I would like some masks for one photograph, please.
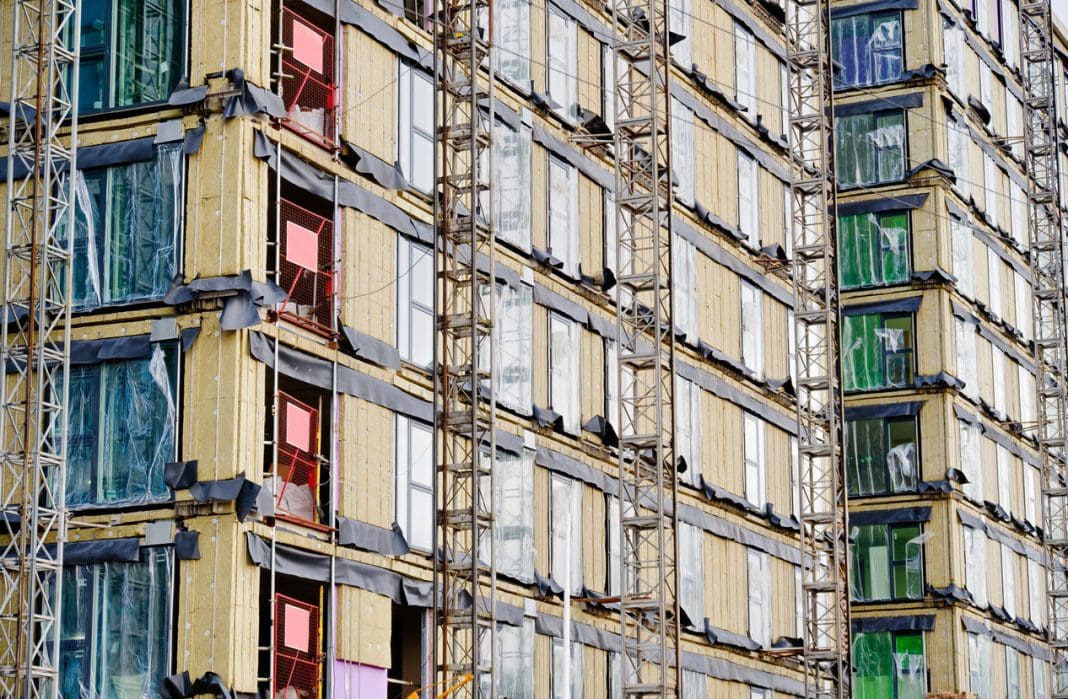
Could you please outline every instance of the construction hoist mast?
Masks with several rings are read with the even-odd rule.
[[[6,370],[0,373],[0,536],[3,542],[0,563],[0,696],[30,699],[57,697],[62,556],[66,527],[65,508],[66,406],[71,308],[71,262],[77,110],[77,48],[79,44],[79,4],[77,0],[17,0],[13,2],[12,27],[5,236],[3,255],[0,357]]]
[[[1047,563],[1047,606],[1049,617],[1047,626],[1052,652],[1053,698],[1068,698],[1068,559],[1068,489],[1065,485],[1066,388],[1065,301],[1064,249],[1061,226],[1052,22],[1049,0],[1021,0],[1020,15],[1025,120],[1024,141],[1027,173],[1030,178],[1028,190],[1030,266],[1033,278],[1032,306],[1036,376],[1036,431],[1043,471],[1043,539]]]
[[[615,189],[614,199],[619,273],[616,305],[620,435],[619,440],[620,509],[622,681],[623,697],[676,697],[679,692],[679,616],[676,563],[677,483],[675,463],[673,404],[675,348],[671,278],[672,242],[671,210],[673,200],[670,139],[670,64],[666,0],[613,0],[614,121]]]
[[[456,697],[495,696],[494,674],[496,573],[490,540],[493,518],[492,464],[495,456],[495,404],[493,332],[496,305],[491,150],[494,109],[494,74],[490,54],[492,25],[492,0],[439,0],[434,18],[436,117],[440,198],[436,203],[438,295],[438,354],[435,394],[439,433],[436,437],[438,474],[437,546],[435,611],[439,632],[436,644],[440,682],[456,686],[469,674],[474,680],[458,687]]]
[[[831,58],[828,43],[828,0],[792,0],[787,3],[786,35],[789,66],[789,150],[791,165],[794,309],[796,346],[796,372],[802,572],[803,636],[802,656],[806,697],[845,699],[850,696],[850,631],[847,542],[848,521],[846,484],[842,464],[842,425],[843,411],[838,348],[840,308],[833,216],[829,210],[836,195],[831,148],[832,122]]]

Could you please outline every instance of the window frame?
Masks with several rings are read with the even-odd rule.
[[[857,21],[862,18],[867,20],[866,32],[870,42],[873,33],[872,29],[878,21],[893,18],[897,18],[899,40],[896,54],[901,66],[901,72],[893,78],[881,80],[873,79],[867,82],[861,81],[846,83],[839,82],[836,75],[833,82],[833,90],[837,92],[888,85],[901,82],[905,73],[904,65],[907,52],[904,15],[902,10],[880,10],[831,19],[830,33],[833,38],[835,32],[834,25],[851,21],[855,26]],[[875,55],[890,53],[888,51],[872,49],[869,53],[872,63],[872,71],[874,74]],[[866,51],[867,47],[856,47],[855,52],[860,53]],[[858,38],[854,30],[853,39]]]
[[[849,498],[870,497],[877,497],[913,493],[917,492],[921,479],[922,463],[920,424],[919,415],[900,415],[891,417],[846,419],[846,434],[845,441],[846,447],[847,473],[851,473],[852,469],[848,465],[852,442],[853,424],[864,422],[879,423],[882,439],[883,455],[888,457],[891,449],[891,425],[912,424],[914,456],[916,471],[914,475],[916,487],[909,489],[895,490],[891,488],[885,490],[866,492],[855,491],[850,487],[849,492]],[[885,471],[885,480],[889,486],[892,479],[888,465],[884,464]],[[859,463],[855,468],[860,468]]]
[[[906,311],[902,312],[878,312],[867,314],[843,314],[847,318],[856,317],[879,316],[879,325],[876,329],[887,331],[887,322],[908,319],[910,324],[910,343],[907,348],[896,350],[887,350],[885,340],[876,336],[870,341],[879,343],[879,355],[881,359],[881,366],[883,385],[870,388],[845,388],[845,380],[843,383],[846,393],[853,394],[910,388],[915,378],[916,373],[915,330],[915,312]],[[905,357],[907,361],[907,377],[905,382],[901,384],[890,383],[888,370],[890,360],[895,357]]]
[[[735,101],[746,108],[743,118],[755,122],[758,115],[758,97],[756,85],[757,77],[756,43],[754,34],[748,27],[735,19],[733,30],[734,42],[734,75]],[[746,84],[741,83],[744,72]],[[743,86],[748,92],[743,92]],[[745,67],[743,70],[743,58]]]
[[[424,260],[429,260],[429,279],[425,281],[430,285],[431,303],[433,299],[434,270],[433,251],[430,247],[399,234],[397,248],[397,268],[396,272],[397,286],[396,336],[398,351],[402,360],[423,369],[429,369],[433,360],[432,345],[424,346],[418,342],[418,334],[413,330],[417,314],[423,314],[429,324],[429,336],[432,340],[434,333],[434,309],[416,300],[415,288],[420,281],[415,272],[421,261],[412,262],[415,255],[422,255]],[[419,361],[418,351],[431,353],[423,361]]]
[[[435,145],[435,139],[433,131],[426,133],[416,125],[413,116],[419,113],[432,114],[435,97],[433,77],[410,62],[398,58],[397,101],[398,115],[396,137],[397,159],[402,175],[415,191],[429,196],[435,188],[433,167],[417,167],[415,160],[417,138],[429,144],[429,151],[433,156]],[[428,90],[428,94],[417,93],[416,89],[417,81],[424,83],[423,88]],[[417,95],[429,98],[421,111],[419,107],[423,102]]]
[[[551,101],[557,105],[552,111],[569,124],[576,123],[578,116],[577,43],[577,22],[550,1],[546,6],[545,47],[546,92]],[[553,46],[554,38],[553,17],[562,23],[565,35],[562,39],[566,44],[567,49],[562,60],[566,64],[562,69],[554,65],[560,62],[559,57],[554,56]],[[554,75],[563,81],[561,87],[568,92],[566,98],[569,104],[559,100],[566,97],[553,93]]]
[[[553,579],[562,586],[571,583],[571,593],[581,593],[584,582],[583,575],[584,550],[583,531],[584,482],[556,473],[550,473],[549,485],[550,533],[549,541],[550,573]],[[562,526],[568,521],[571,525],[571,581],[563,580],[566,569],[563,558],[565,552],[556,550],[556,538],[565,539],[557,532],[557,526]],[[557,485],[568,490],[568,514],[566,518],[556,511],[560,506],[556,493],[560,491],[555,490]]]
[[[875,226],[878,230],[878,254],[871,256],[874,260],[870,275],[878,280],[875,284],[842,284],[842,290],[880,289],[911,284],[913,265],[912,212],[908,208],[838,217],[838,231],[846,230],[845,219],[858,219],[852,230],[856,232],[854,239],[854,250],[859,248],[860,219],[872,216],[876,218]],[[905,216],[905,234],[906,240],[904,246],[905,278],[887,282],[884,256],[895,249],[885,242],[883,233],[884,221],[889,217]],[[840,259],[845,259],[843,238],[840,234],[838,243],[840,250]],[[839,272],[841,277],[845,276],[842,272],[840,261]]]
[[[749,411],[743,411],[743,447],[744,487],[746,500],[762,509],[767,502],[767,478],[766,421]],[[750,443],[750,426],[754,428],[755,443]]]
[[[903,637],[918,637],[923,650],[924,686],[925,691],[928,685],[927,678],[928,667],[926,660],[926,638],[923,631],[876,631],[872,632],[864,632],[856,634],[858,638],[867,635],[887,635],[891,650],[896,656],[899,639]],[[893,684],[893,699],[898,699],[901,695],[901,688],[899,684],[899,674],[895,671],[892,676]],[[857,668],[856,672],[859,676],[859,664],[854,656],[852,665]],[[897,663],[895,658],[892,662],[896,667]],[[854,643],[854,654],[856,647]]]
[[[581,356],[582,330],[579,323],[559,313],[550,311],[548,321],[549,352],[548,363],[548,397],[551,409],[562,416],[564,432],[575,435],[579,434],[581,422]],[[562,327],[567,337],[566,350],[567,357],[558,357],[558,347],[553,342],[553,337]],[[557,368],[566,370],[566,376],[559,372]]]
[[[904,522],[889,524],[880,523],[859,525],[857,529],[880,530],[884,532],[886,568],[889,578],[885,583],[890,597],[876,597],[866,598],[859,596],[864,582],[864,577],[856,575],[858,568],[853,568],[851,578],[853,582],[850,596],[852,603],[869,604],[923,600],[925,580],[925,552],[922,542],[915,544],[917,551],[917,564],[919,597],[910,597],[908,592],[909,566],[909,541],[921,537],[925,534],[923,522]],[[915,529],[917,533],[903,543],[905,557],[898,559],[894,551],[896,531]],[[850,558],[852,566],[859,566],[857,550],[860,532],[850,543]],[[904,577],[901,581],[906,592],[901,596],[897,596],[898,569]],[[874,587],[875,581],[867,580],[869,587]],[[867,560],[874,560],[869,552]]]
[[[748,611],[747,618],[747,632],[750,638],[764,647],[770,646],[772,630],[770,607],[772,601],[771,592],[770,558],[768,553],[751,548],[746,548],[746,558]],[[759,592],[754,596],[754,590]]]
[[[758,377],[763,377],[765,370],[764,321],[764,293],[762,289],[754,284],[740,277],[739,281],[740,317],[740,358],[743,365]]]
[[[561,261],[560,272],[569,277],[578,278],[581,264],[579,196],[579,174],[577,168],[551,152],[547,155],[546,220],[546,241],[550,254]],[[556,201],[553,184],[554,177],[563,176],[567,191],[563,202]],[[565,230],[560,230],[558,213],[566,212]],[[564,245],[557,245],[558,239],[562,236]]]
[[[424,511],[412,506],[413,491],[425,495],[432,505],[434,501],[434,473],[433,454],[428,454],[430,480],[425,484],[413,481],[412,473],[414,465],[412,432],[417,429],[425,432],[432,445],[433,435],[433,426],[398,412],[395,416],[394,437],[394,516],[410,547],[414,550],[425,552],[431,551],[433,546],[433,533],[431,524],[430,541],[424,542],[422,538],[416,540],[413,513]],[[407,457],[403,464],[404,468],[402,473],[401,448],[401,436],[403,429],[405,440],[405,449],[403,453]],[[402,493],[404,506],[401,510]]]
[[[705,610],[704,591],[705,587],[704,564],[704,530],[692,524],[680,522],[678,531],[679,565],[679,602],[694,627],[703,631],[704,627]]]
[[[889,148],[872,145],[872,167],[874,180],[870,182],[845,182],[838,176],[838,187],[843,190],[863,189],[904,182],[907,178],[909,167],[909,127],[908,108],[890,108],[838,117],[838,124],[849,123],[864,117],[869,120],[868,126],[864,131],[866,140],[873,133],[883,127],[879,126],[880,120],[893,116],[901,115],[903,133],[900,156],[901,166],[901,177],[883,179],[880,173],[888,162],[885,158],[896,157],[896,146]],[[835,131],[836,142],[840,143],[847,134]],[[836,151],[841,146],[836,145]],[[836,152],[836,158],[840,155]]]

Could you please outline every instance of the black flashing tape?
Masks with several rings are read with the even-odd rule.
[[[932,510],[931,506],[919,506],[886,510],[879,510],[856,512],[851,513],[849,519],[850,525],[891,524],[902,523],[918,523],[930,521]]]
[[[373,337],[354,328],[344,325],[339,322],[342,330],[342,334],[354,355],[382,367],[390,369],[399,369],[401,365],[399,351],[390,344]]]
[[[199,541],[199,532],[195,531],[180,531],[175,533],[174,541],[175,553],[175,557],[179,560],[200,560]]]
[[[848,316],[881,313],[914,313],[919,310],[922,298],[920,295],[907,298],[842,307],[842,314]]]
[[[910,402],[846,407],[844,416],[847,421],[879,418],[917,416],[926,401],[914,401]]]
[[[208,502],[219,501],[223,502],[234,501],[238,521],[244,521],[253,508],[261,488],[260,484],[250,481],[241,474],[231,479],[202,482],[197,482],[190,487],[189,491],[194,500],[198,502]]]
[[[190,461],[170,462],[166,463],[164,467],[164,482],[170,487],[175,490],[187,489],[197,482],[197,476],[198,460],[188,460]]]
[[[958,517],[963,525],[985,533],[987,537],[1009,547],[1014,552],[1042,565],[1046,565],[1046,558],[1043,550],[1035,546],[1029,545],[1017,537],[1006,532],[999,526],[987,523],[985,519],[979,517],[964,509],[958,509]]]
[[[836,6],[831,8],[831,18],[834,19],[868,13],[892,10],[913,10],[918,8],[918,0],[875,0],[873,1],[844,7]]]
[[[71,343],[70,354],[72,365],[89,365],[111,360],[143,359],[151,356],[154,344],[148,334],[125,337],[75,341]],[[182,350],[187,351],[195,339],[200,328],[186,328],[181,331]]]
[[[70,566],[85,565],[108,562],[134,563],[140,561],[140,541],[138,537],[68,542],[63,545],[63,566]]]
[[[911,210],[922,207],[928,198],[928,193],[921,193],[846,202],[838,205],[836,210],[839,217],[891,211]]]
[[[858,115],[898,108],[899,109],[910,109],[922,107],[924,103],[924,92],[918,91],[909,94],[887,97],[844,104],[837,104],[834,109],[834,116],[839,117]]]
[[[206,129],[205,125],[201,125],[193,128],[186,131],[183,140],[183,154],[188,155],[196,153],[200,148]]]
[[[935,624],[935,615],[902,615],[904,616],[881,617],[868,617],[864,618],[852,617],[852,629],[854,633],[867,633],[891,631],[933,631]]]
[[[960,618],[966,631],[986,636],[1032,657],[1047,661],[1051,660],[1051,654],[1048,646],[1034,642],[1006,633],[995,627],[990,626],[986,622],[968,615],[964,615]]]
[[[409,189],[409,184],[396,166],[387,163],[373,154],[349,141],[344,141],[346,152],[342,155],[343,159],[351,165],[354,171],[368,177],[384,188],[398,191]]]
[[[387,556],[406,555],[411,549],[398,524],[394,522],[391,529],[387,529],[354,519],[338,516],[338,523],[339,534],[338,539],[339,544]]]
[[[699,368],[680,361],[676,365],[676,370],[679,375],[696,383],[706,390],[760,417],[769,423],[790,434],[797,434],[796,422],[795,418],[765,402],[757,399],[738,389],[719,377]]]

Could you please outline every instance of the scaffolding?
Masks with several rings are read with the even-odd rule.
[[[850,631],[847,542],[848,520],[842,444],[843,410],[838,349],[840,305],[833,216],[828,208],[835,201],[836,191],[831,150],[833,108],[828,24],[830,19],[828,0],[798,0],[788,3],[786,30],[789,67],[789,151],[792,176],[791,189],[793,253],[792,271],[795,303],[796,375],[802,571],[803,637],[802,655],[806,697],[850,697]]]
[[[1066,389],[1065,276],[1060,207],[1052,20],[1050,3],[1046,0],[1024,0],[1020,5],[1020,14],[1025,120],[1024,142],[1027,172],[1031,180],[1028,190],[1030,266],[1033,278],[1032,304],[1037,396],[1037,424],[1035,436],[1038,441],[1043,471],[1043,536],[1047,565],[1047,628],[1053,656],[1053,698],[1068,698],[1068,514],[1068,489],[1065,482]]]
[[[493,499],[492,465],[496,455],[493,329],[496,309],[493,195],[491,185],[494,108],[494,70],[490,56],[492,29],[492,0],[442,0],[437,7],[434,24],[437,164],[434,171],[439,174],[440,198],[435,200],[437,293],[438,336],[435,381],[436,414],[440,433],[435,435],[438,475],[435,577],[435,614],[439,630],[435,651],[441,683],[452,687],[470,675],[474,680],[457,689],[457,697],[497,696],[493,668],[496,624],[496,573],[493,547],[488,545],[493,525]]]
[[[78,0],[19,0],[14,6],[8,136],[8,157],[2,288],[2,309],[6,321],[0,331],[0,356],[7,371],[0,372],[0,394],[3,398],[0,419],[0,531],[4,534],[0,580],[0,696],[29,698],[55,697],[58,690],[60,610],[63,550],[67,524],[65,508],[67,410],[66,405],[71,309],[74,172],[76,166],[79,22]]]
[[[675,350],[671,277],[672,243],[671,209],[673,200],[670,137],[670,69],[667,3],[662,0],[613,0],[612,55],[615,71],[614,97],[615,209],[619,290],[616,295],[617,347],[617,385],[621,387],[619,406],[619,474],[621,578],[620,614],[623,697],[672,697],[680,695],[680,627],[677,578],[677,481],[675,461],[673,407]]]

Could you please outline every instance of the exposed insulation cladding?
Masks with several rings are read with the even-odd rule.
[[[243,697],[274,691],[275,699],[388,697],[431,684],[433,532],[433,252],[431,40],[424,3],[110,0],[83,6],[79,137],[67,426],[69,526],[63,583],[60,696],[192,696],[224,687]],[[854,697],[949,695],[1052,697],[1047,629],[1033,327],[1018,9],[1014,0],[980,2],[967,12],[936,0],[835,3],[830,21],[836,62],[837,249],[841,284],[845,475],[850,508]],[[618,256],[610,154],[581,147],[613,77],[605,7],[559,0],[496,3],[497,72],[493,164],[497,237],[495,359],[494,552],[498,569],[497,694],[516,697],[619,697],[618,415],[621,398],[636,390],[630,376],[615,373]],[[781,4],[672,1],[673,73],[674,244],[680,608],[682,697],[775,698],[804,695],[793,639],[800,637],[793,307],[792,286],[776,273],[793,256],[786,159]],[[335,87],[331,101],[288,102],[295,60]],[[294,650],[307,671],[303,685],[276,669]],[[1065,106],[1065,42],[1057,33],[1057,101]],[[0,46],[9,50],[12,2],[0,3]],[[564,646],[563,588],[570,588],[570,648]],[[287,17],[315,28],[297,37],[282,30]],[[0,64],[0,90],[11,87],[6,62]]]

